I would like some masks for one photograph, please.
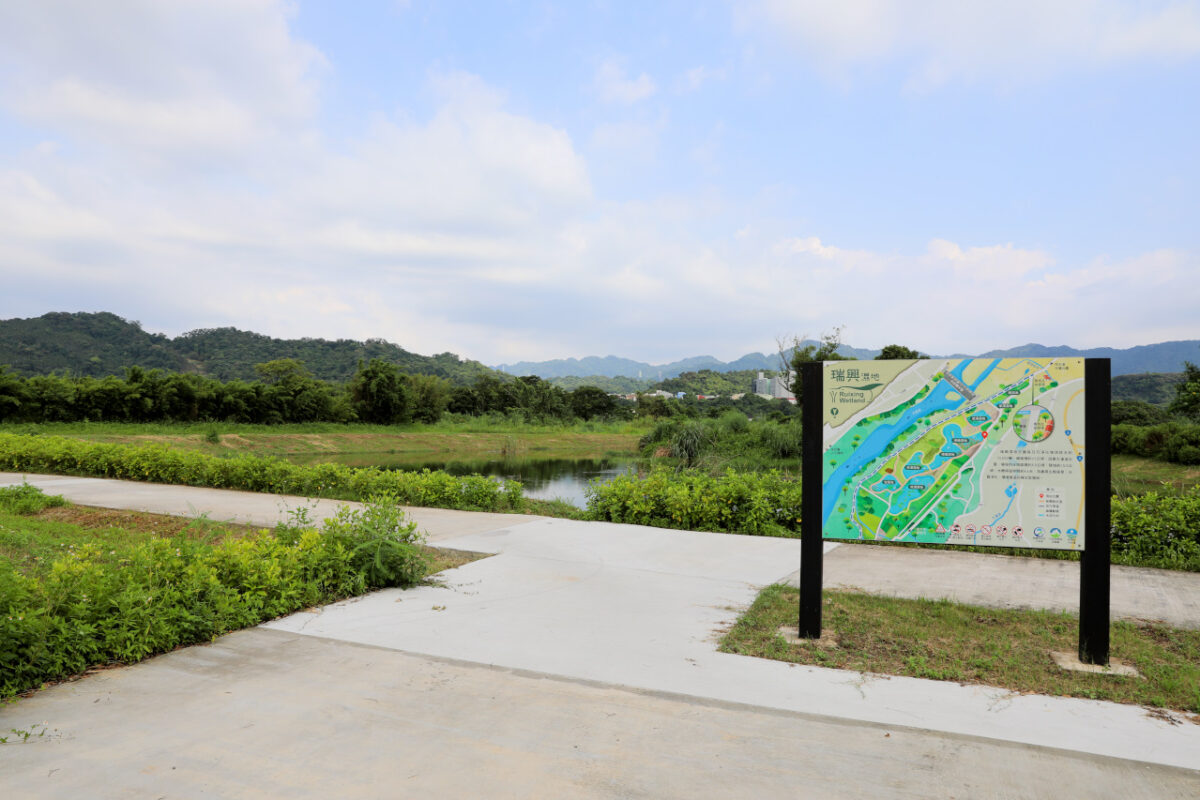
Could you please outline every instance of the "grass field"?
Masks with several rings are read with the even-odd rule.
[[[721,651],[771,659],[860,672],[989,685],[1021,692],[1089,698],[1183,711],[1194,724],[1200,721],[1200,631],[1174,629],[1163,625],[1114,622],[1111,631],[1111,656],[1136,666],[1142,678],[1064,671],[1053,663],[1050,652],[1076,652],[1079,620],[1074,615],[1055,612],[1004,610],[962,605],[946,601],[910,600],[836,591],[824,591],[823,631],[833,635],[836,647],[814,643],[790,644],[778,633],[782,625],[798,625],[798,590],[778,585],[766,588],[721,642]]]
[[[571,426],[550,426],[485,424],[386,426],[317,424],[276,426],[220,424],[167,425],[163,424],[66,423],[58,424],[0,426],[0,431],[68,436],[96,442],[128,444],[160,443],[214,455],[250,454],[274,456],[301,463],[332,460],[352,466],[377,465],[399,466],[442,462],[511,459],[582,459],[635,454],[641,430],[629,424],[583,423]]]
[[[1200,466],[1189,466],[1129,455],[1113,455],[1111,459],[1112,469],[1112,484],[1116,493],[1122,495],[1143,494],[1150,491],[1175,494],[1200,484]]]

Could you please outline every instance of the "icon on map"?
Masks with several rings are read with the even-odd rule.
[[[1040,540],[1044,539],[1045,535],[1044,528],[1039,526],[1034,529],[1033,535],[1036,540]]]
[[[1023,537],[1023,528],[1020,526],[1014,526],[1012,532],[1014,537]]]
[[[1049,437],[1055,428],[1055,421],[1050,411],[1044,407],[1033,403],[1015,412],[1012,424],[1012,428],[1021,440],[1030,443],[1035,443],[1043,441]]]

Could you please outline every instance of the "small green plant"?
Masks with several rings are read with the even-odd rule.
[[[8,735],[0,736],[0,745],[8,744],[10,739],[19,740],[20,743],[26,743],[32,738],[44,738],[49,730],[46,726],[46,723],[34,723],[28,730],[15,728],[10,728]]]
[[[214,427],[209,427],[204,434],[204,440],[210,444],[220,444],[221,438],[218,430]]]
[[[0,488],[0,510],[10,513],[26,515],[36,513],[46,508],[66,506],[66,501],[61,495],[47,495],[39,488],[30,484],[26,481],[20,485]]]

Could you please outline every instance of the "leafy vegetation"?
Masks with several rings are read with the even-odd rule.
[[[1200,464],[1200,423],[1170,422],[1156,425],[1119,424],[1112,427],[1112,453],[1134,455],[1187,465]]]
[[[1139,401],[1164,408],[1168,406],[1176,395],[1176,388],[1183,378],[1183,373],[1174,372],[1170,373],[1145,373],[1116,375],[1112,377],[1111,393],[1114,404],[1123,401]]]
[[[0,434],[0,470],[80,475],[316,497],[361,500],[374,496],[389,496],[406,505],[493,511],[520,510],[524,502],[520,482],[506,482],[480,476],[456,476],[428,470],[417,472],[387,471],[369,467],[353,468],[335,464],[298,465],[271,458],[246,455],[224,458],[157,445],[134,446],[92,443],[64,437]]]
[[[823,592],[823,626],[837,646],[824,646],[817,642],[788,643],[779,633],[781,627],[796,625],[799,593],[793,588],[777,585],[766,588],[721,642],[721,651],[765,658],[882,675],[896,675],[1001,687],[1021,692],[1089,698],[1200,713],[1200,631],[1175,629],[1161,624],[1138,625],[1117,620],[1111,627],[1110,656],[1127,661],[1139,671],[1141,678],[1063,671],[1052,662],[1050,652],[1076,652],[1079,619],[1067,613],[986,608],[935,600],[911,600],[835,591]]]
[[[874,360],[905,360],[926,359],[929,357],[921,354],[917,351],[902,345],[894,344],[890,344],[885,346]]]
[[[691,530],[735,532],[753,535],[796,536],[799,532],[801,484],[774,472],[736,472],[731,470],[718,477],[699,472],[675,473],[661,466],[642,476],[627,474],[588,488],[587,510],[590,518],[597,520]]]
[[[0,559],[0,699],[83,672],[89,666],[132,662],[307,607],[333,601],[382,587],[411,585],[425,576],[428,565],[415,524],[406,519],[391,496],[378,496],[361,511],[346,509],[319,529],[302,514],[273,530],[226,537],[178,535],[169,537],[141,536],[135,542],[91,531],[90,543],[67,548],[55,558],[28,562],[38,567],[19,572],[13,559]],[[0,495],[0,529],[7,533],[30,528],[20,515],[30,513],[30,498],[41,493],[30,487],[18,487],[18,492]]]
[[[53,375],[23,378],[0,366],[0,422],[36,422],[108,421],[117,422],[171,422],[212,421],[267,424],[318,422],[392,424],[413,422],[436,423],[447,409],[467,415],[502,414],[528,421],[622,418],[633,415],[633,406],[593,387],[582,387],[569,394],[534,376],[506,381],[483,375],[470,386],[453,387],[445,378],[421,374],[406,375],[391,363],[377,358],[359,366],[348,385],[318,380],[301,361],[288,358],[256,364],[257,381],[220,381],[199,375],[130,368],[124,378]]]
[[[683,392],[690,395],[725,396],[750,392],[753,382],[759,371],[747,370],[720,372],[706,369],[693,372],[684,372],[673,378],[669,378],[654,384],[654,389],[674,393]],[[774,377],[777,373],[763,370],[765,377]]]
[[[1171,412],[1185,417],[1200,424],[1200,368],[1190,362],[1185,362],[1185,369],[1181,381],[1176,387],[1176,394],[1170,405]]]
[[[1164,408],[1141,401],[1114,401],[1111,405],[1111,420],[1113,425],[1126,424],[1143,426],[1156,425],[1171,421],[1172,415]]]
[[[600,389],[608,393],[627,395],[649,390],[654,387],[655,381],[651,379],[644,379],[624,377],[612,377],[601,375],[577,376],[572,375],[546,378],[550,384],[567,391],[572,391],[583,386],[592,386]]]
[[[1144,495],[1112,499],[1112,562],[1120,564],[1200,572],[1200,487],[1194,487],[1190,490],[1174,495],[1151,492]]]
[[[684,467],[698,467],[713,474],[729,468],[744,470],[771,469],[798,469],[800,453],[800,424],[795,421],[763,419],[751,421],[741,412],[730,409],[716,418],[696,419],[677,417],[661,420],[638,442],[642,456],[647,459],[668,457]]]

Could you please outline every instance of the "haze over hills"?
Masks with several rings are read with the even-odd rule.
[[[658,365],[613,356],[560,359],[540,362],[522,362],[496,365],[493,369],[515,375],[535,375],[547,379],[575,376],[625,377],[661,380],[704,369],[720,372],[743,370],[777,370],[781,367],[778,354],[750,353],[734,361],[723,362],[711,356],[698,356]],[[976,355],[1001,358],[1026,356],[1105,357],[1112,359],[1112,375],[1142,373],[1173,373],[1182,371],[1185,360],[1200,364],[1200,340],[1183,340],[1137,346],[1125,349],[1103,348],[1077,349],[1066,346],[1048,346],[1032,343],[1004,350],[994,350]],[[843,346],[838,349],[839,354],[852,358],[873,359],[880,351]],[[963,357],[970,354],[955,353],[948,357]],[[805,339],[804,345],[820,343]]]
[[[523,362],[495,365],[494,369],[514,375],[534,375],[546,379],[574,376],[585,377],[594,376],[639,378],[657,380],[675,377],[684,372],[693,372],[706,369],[721,372],[748,370],[780,370],[779,354],[749,353],[733,361],[725,362],[708,355],[692,357],[664,364],[656,365],[615,356],[560,359],[540,362]],[[837,351],[848,358],[872,359],[879,351],[864,350],[844,345]],[[804,340],[803,344],[821,345],[813,340]]]

